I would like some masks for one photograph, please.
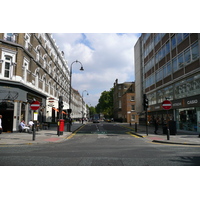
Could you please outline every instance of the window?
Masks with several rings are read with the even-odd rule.
[[[196,44],[192,45],[191,49],[192,51],[192,60],[194,60],[199,57],[198,43],[194,43]]]
[[[46,85],[46,80],[47,79],[43,78],[43,90],[45,93]]]
[[[157,43],[161,40],[161,36],[159,32],[158,35],[157,33],[154,39],[155,45],[157,45]]]
[[[171,47],[173,50],[176,46],[176,36],[174,35],[171,39]]]
[[[30,42],[30,35],[26,33],[24,37],[25,39],[25,48],[28,49]]]
[[[163,79],[163,68],[160,68],[156,73],[156,82],[157,82]]]
[[[17,34],[11,33],[5,33],[4,38],[4,39],[8,41],[15,42],[15,35]]]
[[[190,53],[190,49],[187,49],[184,53],[184,57],[185,63],[190,63],[191,59],[190,56],[191,58]]]
[[[183,39],[184,39],[189,36],[189,33],[183,33]]]
[[[35,79],[35,87],[38,88],[39,86],[39,73],[37,71]]]
[[[119,108],[121,108],[121,101],[119,101]]]
[[[11,64],[12,62],[11,57],[6,56],[5,59],[5,63],[4,76],[6,78],[10,78],[11,74]]]
[[[134,101],[135,100],[134,96],[131,96],[131,101]]]
[[[178,67],[181,68],[184,66],[183,55],[183,53],[181,53],[178,57]]]
[[[135,109],[135,105],[131,105],[131,110],[134,111]]]
[[[131,116],[131,120],[135,120],[135,115],[133,113]]]
[[[24,57],[22,69],[23,73],[22,75],[22,79],[26,82],[27,78],[27,71],[29,68],[29,61],[25,58]]]
[[[181,44],[182,38],[182,33],[178,33],[177,36],[177,46],[180,42]]]
[[[168,41],[165,46],[165,50],[166,56],[170,51],[170,45]]]

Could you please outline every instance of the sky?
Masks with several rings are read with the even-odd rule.
[[[135,81],[134,54],[134,46],[138,39],[140,35],[139,33],[53,33],[52,35],[54,39],[60,50],[64,52],[65,60],[66,58],[69,68],[72,62],[76,60],[80,61],[83,65],[84,71],[80,71],[80,63],[74,63],[72,66],[72,87],[77,90],[78,90],[81,95],[83,94],[84,101],[90,106],[96,106],[100,97],[100,96],[103,91],[108,91],[112,88],[115,81],[117,78],[119,83]],[[86,90],[88,92],[82,92]]]

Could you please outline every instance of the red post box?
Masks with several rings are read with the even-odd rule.
[[[62,132],[64,131],[64,124],[65,120],[64,119],[60,119],[59,122],[60,122],[59,125],[59,131]]]

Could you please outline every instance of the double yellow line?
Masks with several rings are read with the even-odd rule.
[[[134,134],[133,134],[130,132],[125,132],[128,134],[136,138],[142,138],[138,136]]]
[[[76,131],[66,138],[66,139],[70,139],[75,135],[76,135],[77,132],[82,129],[85,125],[82,126],[76,130]]]

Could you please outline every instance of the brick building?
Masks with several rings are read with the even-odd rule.
[[[114,115],[114,119],[117,121],[121,121],[130,123],[131,122],[133,123],[138,122],[138,117],[136,112],[135,111],[135,84],[134,82],[130,82],[118,83],[118,79],[117,78],[114,84],[113,99]]]
[[[59,96],[63,96],[64,106],[64,110],[69,109],[69,70],[68,65],[64,57],[64,53],[61,52],[51,34],[45,33],[0,33],[0,112],[3,116],[3,123],[4,131],[17,131],[19,122],[23,119],[26,123],[33,118],[33,112],[30,108],[30,103],[34,100],[38,100],[41,104],[40,108],[38,111],[38,120],[42,123],[47,121],[54,122],[57,120],[57,112]]]

